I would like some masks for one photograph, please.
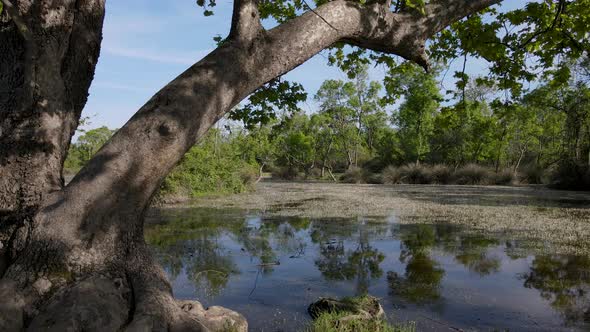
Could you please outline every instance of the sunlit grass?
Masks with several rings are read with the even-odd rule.
[[[416,327],[415,323],[411,322],[403,324],[395,325],[389,323],[385,320],[379,319],[357,319],[343,320],[350,313],[324,313],[317,318],[307,330],[309,332],[416,332]]]

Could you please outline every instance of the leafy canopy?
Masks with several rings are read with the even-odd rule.
[[[435,36],[429,43],[429,52],[432,62],[447,64],[458,57],[464,60],[468,58],[484,59],[489,65],[488,75],[476,79],[479,85],[494,86],[514,99],[526,93],[526,84],[540,79],[552,81],[555,85],[566,84],[571,77],[570,64],[578,59],[585,57],[590,46],[590,0],[538,0],[528,2],[513,10],[506,10],[501,6],[494,6],[455,23]],[[250,127],[258,123],[266,123],[274,117],[274,110],[285,108],[289,111],[307,97],[299,84],[279,80],[271,82],[254,93],[247,105],[233,112],[232,118],[242,120]],[[361,72],[361,68],[369,64],[386,66],[387,70],[386,87],[390,94],[394,89],[387,86],[387,81],[408,69],[399,58],[386,54],[349,46],[339,43],[327,50],[328,65],[338,66],[352,79]],[[295,18],[304,12],[328,2],[327,0],[258,0],[261,18],[272,24],[280,24]],[[437,0],[393,0],[391,11],[424,13],[424,6]],[[197,4],[203,8],[206,16],[212,15],[216,0],[197,0]],[[459,89],[465,86],[470,79],[464,71],[454,73]],[[350,0],[364,5],[371,0]],[[396,98],[390,98],[387,103],[394,103]]]

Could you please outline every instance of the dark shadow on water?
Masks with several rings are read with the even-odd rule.
[[[267,218],[237,210],[193,209],[177,209],[151,210],[147,217],[146,239],[173,281],[174,293],[181,298],[196,298],[207,304],[222,305],[242,312],[248,319],[252,330],[301,330],[310,321],[305,311],[308,304],[320,296],[348,296],[369,293],[380,298],[389,316],[397,319],[418,321],[419,330],[437,330],[444,326],[464,329],[557,330],[561,329],[582,330],[590,328],[590,256],[550,256],[536,254],[535,250],[540,244],[495,234],[480,234],[461,227],[443,224],[403,225],[389,222],[394,218],[379,221],[360,219]]]

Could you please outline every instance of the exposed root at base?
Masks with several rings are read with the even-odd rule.
[[[178,301],[173,298],[171,288],[162,269],[147,254],[138,256],[126,264],[126,273],[116,275],[95,273],[66,285],[53,285],[47,279],[41,278],[24,290],[18,288],[17,283],[8,279],[0,279],[0,331],[8,331],[170,331],[247,331],[247,321],[241,314],[219,306],[205,309],[198,301]]]

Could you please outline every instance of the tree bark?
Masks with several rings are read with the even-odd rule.
[[[49,193],[61,190],[63,186],[62,167],[71,138],[78,124],[81,112],[85,104],[99,52],[104,11],[104,1],[97,0],[71,1],[4,1],[4,10],[0,17],[0,239],[2,247],[14,250],[4,258],[11,261],[25,245],[24,238],[33,216],[43,200]]]
[[[425,6],[425,15],[391,12],[386,3],[361,4],[345,1],[332,1],[268,31],[262,29],[254,0],[235,0],[231,33],[226,42],[164,87],[141,108],[64,188],[61,170],[69,143],[78,122],[97,59],[104,11],[104,0],[3,1],[6,9],[0,19],[0,75],[2,94],[0,98],[0,176],[1,240],[8,254],[0,285],[0,296],[8,301],[0,302],[0,330],[41,329],[58,331],[69,330],[201,330],[222,328],[216,323],[230,323],[244,329],[243,316],[220,308],[203,309],[198,303],[176,302],[163,272],[150,256],[143,239],[143,214],[164,178],[188,150],[229,110],[261,85],[293,69],[326,47],[342,42],[399,55],[427,66],[424,48],[425,40],[452,22],[499,1],[495,0],[441,0]]]

